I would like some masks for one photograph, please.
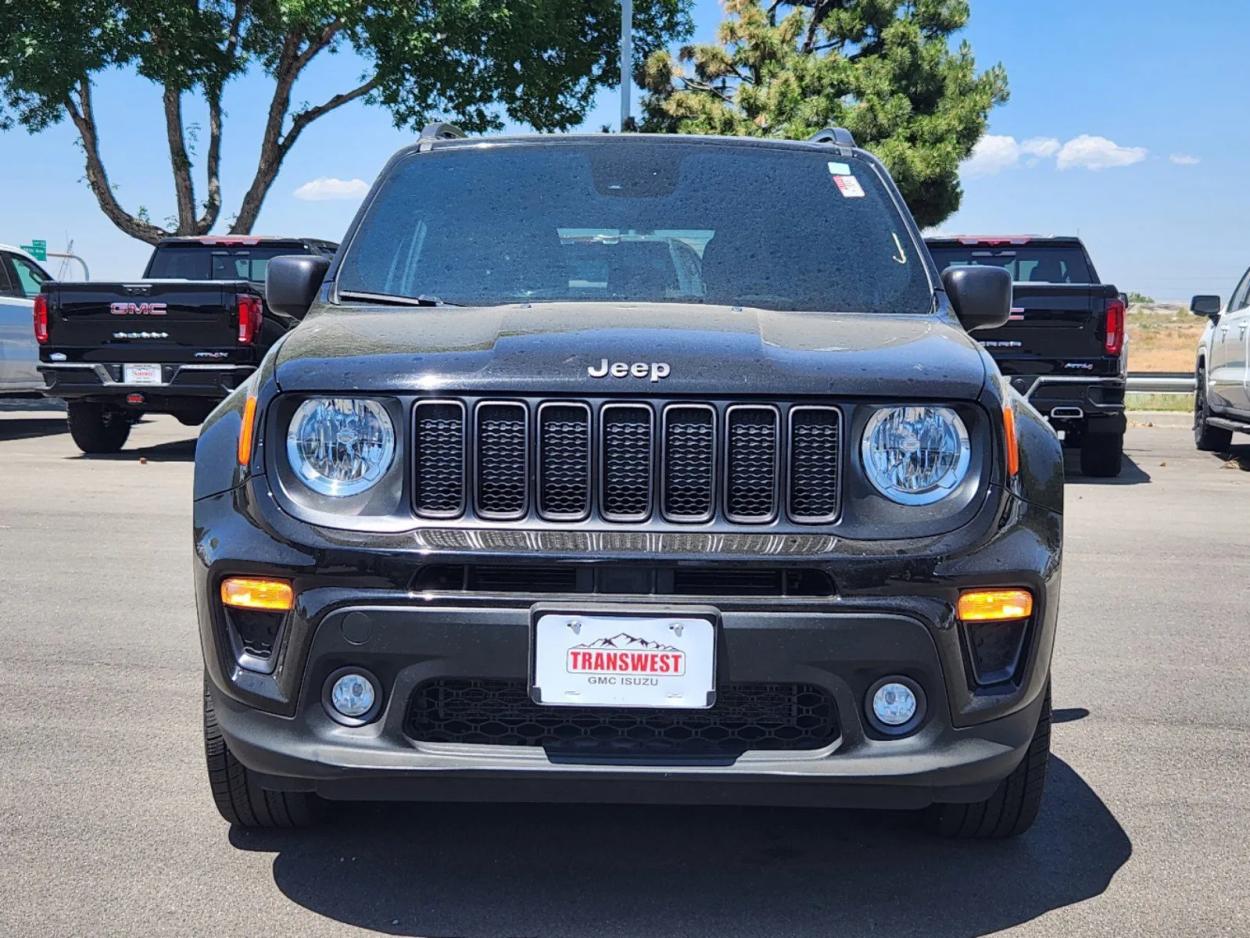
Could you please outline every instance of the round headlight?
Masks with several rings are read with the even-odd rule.
[[[350,496],[366,491],[379,480],[390,466],[395,452],[394,428],[390,416],[382,405],[375,401],[361,398],[314,398],[301,403],[292,418],[287,435],[287,453],[290,466],[302,482],[318,493],[330,496]]]
[[[863,433],[862,453],[865,470],[872,484],[890,500],[907,505],[926,505],[938,501],[956,488],[966,475],[970,460],[970,447],[967,429],[958,415],[951,408],[926,406],[903,406],[883,409],[874,414]]]

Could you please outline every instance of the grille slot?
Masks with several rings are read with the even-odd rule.
[[[726,470],[726,515],[733,522],[762,523],[774,519],[777,509],[779,445],[778,428],[779,415],[776,409],[766,406],[733,406],[727,411]]]
[[[685,522],[707,521],[712,517],[715,500],[715,428],[716,412],[708,405],[671,405],[664,412],[663,514],[670,520]]]
[[[589,514],[591,495],[591,415],[589,406],[582,403],[545,403],[539,409],[538,509],[541,516],[549,520],[581,520]]]
[[[601,409],[602,435],[601,471],[602,475],[602,514],[606,520],[620,522],[645,520],[651,513],[652,492],[653,414],[649,406],[641,405],[608,404]]]
[[[528,506],[528,411],[524,404],[508,402],[486,402],[478,405],[476,413],[476,507],[478,514],[485,518],[501,520],[519,518],[526,514]]]
[[[438,518],[456,517],[463,512],[465,505],[465,407],[459,401],[420,401],[415,408],[414,456],[414,496],[417,513],[423,517]]]
[[[524,680],[438,679],[418,686],[411,697],[405,726],[410,737],[421,742],[463,743],[508,746],[541,746],[549,753],[573,757],[608,758],[736,758],[748,750],[810,750],[825,747],[839,738],[837,707],[831,695],[817,685],[782,683],[727,684],[718,689],[716,704],[707,710],[657,710],[541,706],[531,701]]]
[[[826,523],[836,518],[839,510],[840,454],[840,412],[833,407],[801,406],[792,409],[790,417],[789,472],[789,514],[792,520],[802,523]]]

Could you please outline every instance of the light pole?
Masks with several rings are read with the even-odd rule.
[[[621,0],[621,33],[620,60],[621,101],[620,132],[625,132],[630,123],[630,92],[632,84],[632,30],[633,0]]]

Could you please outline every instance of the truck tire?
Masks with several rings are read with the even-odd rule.
[[[991,797],[985,801],[962,804],[935,804],[928,809],[927,822],[931,831],[945,837],[965,839],[1002,839],[1016,836],[1028,830],[1037,817],[1044,790],[1050,747],[1051,725],[1051,694],[1048,687],[1039,721],[1032,740],[1020,765],[1000,783]]]
[[[1204,452],[1226,452],[1231,446],[1232,434],[1230,430],[1210,426],[1208,420],[1211,415],[1207,402],[1205,384],[1205,371],[1200,368],[1196,375],[1196,384],[1193,429],[1196,448]]]
[[[1097,434],[1086,436],[1082,443],[1080,453],[1080,466],[1082,473],[1088,476],[1108,478],[1118,476],[1122,470],[1123,447],[1123,434]]]
[[[213,706],[205,678],[203,701],[203,728],[207,769],[213,800],[218,811],[227,822],[245,828],[298,828],[310,826],[320,818],[324,804],[315,794],[304,792],[285,792],[262,789],[253,773],[235,758],[226,744],[216,720]]]
[[[82,452],[88,454],[108,454],[120,451],[128,438],[132,421],[120,410],[99,404],[83,402],[69,402],[67,406],[68,427],[72,438]]]

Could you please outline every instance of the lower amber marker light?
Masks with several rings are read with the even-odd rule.
[[[963,622],[984,621],[1017,620],[1029,617],[1033,609],[1033,596],[1028,590],[1011,589],[1009,590],[983,590],[962,592],[959,597],[957,609],[958,618]]]
[[[293,590],[290,582],[286,580],[262,578],[231,577],[222,581],[220,591],[221,599],[224,605],[236,608],[276,611],[286,611],[291,609],[293,604]]]

